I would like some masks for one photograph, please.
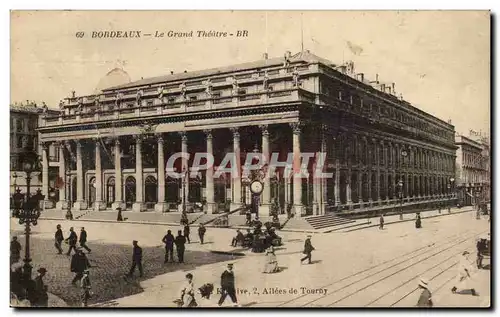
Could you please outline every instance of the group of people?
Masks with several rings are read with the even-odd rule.
[[[185,244],[187,243],[190,244],[190,228],[188,223],[186,223],[183,230],[179,230],[176,237],[172,234],[171,230],[167,230],[166,235],[162,239],[162,241],[165,245],[165,254],[164,263],[174,262],[174,245],[177,252],[177,258],[179,263],[184,263]],[[198,228],[198,234],[201,244],[203,244],[206,231],[206,227],[201,223]]]
[[[180,293],[180,298],[174,301],[179,307],[197,307],[198,305],[196,298],[197,294],[201,295],[201,298],[209,299],[214,288],[213,284],[209,283],[204,284],[196,291],[193,280],[194,278],[193,274],[189,273],[185,275],[186,281],[182,287]],[[236,293],[235,280],[235,275],[233,269],[234,265],[230,262],[224,271],[221,275],[220,280],[220,284],[221,296],[218,302],[218,306],[222,306],[228,296],[229,296],[234,306],[239,306]]]
[[[66,255],[70,255],[72,250],[77,254],[77,243],[79,243],[79,248],[85,249],[87,252],[91,253],[91,249],[87,245],[87,233],[84,227],[81,227],[80,236],[79,238],[72,226],[69,230],[69,235],[65,240],[60,224],[57,224],[56,231],[54,236],[55,240],[54,245],[59,254],[63,254],[62,243],[63,241],[67,243],[69,247]]]
[[[272,246],[280,246],[282,243],[282,239],[276,233],[274,228],[269,224],[271,223],[266,223],[266,227],[264,231],[262,229],[262,225],[259,221],[255,226],[253,230],[247,229],[247,233],[244,234],[238,229],[236,233],[231,242],[231,246],[236,247],[239,245],[245,248],[251,248],[253,252],[260,253],[264,252]]]

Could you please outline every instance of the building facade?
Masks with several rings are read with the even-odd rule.
[[[487,141],[477,141],[461,135],[456,136],[457,153],[456,170],[458,202],[463,205],[473,205],[485,201],[489,201],[490,197],[490,167],[489,146]]]
[[[260,212],[269,214],[269,205],[276,200],[283,211],[289,205],[297,216],[337,211],[385,208],[403,203],[407,205],[446,201],[453,197],[453,191],[447,186],[455,174],[455,147],[453,126],[422,111],[396,96],[394,85],[365,79],[363,74],[355,73],[353,62],[338,66],[306,51],[292,56],[288,51],[283,58],[264,58],[257,62],[146,79],[107,89],[96,95],[70,97],[61,102],[59,115],[44,118],[40,131],[40,141],[44,144],[42,157],[46,158],[49,143],[57,146],[59,153],[58,171],[60,177],[66,176],[68,186],[60,187],[58,207],[63,208],[69,201],[76,210],[89,208],[97,210],[120,207],[137,211],[154,210],[161,212],[176,210],[185,199],[189,203],[206,201],[209,213],[219,212],[224,204],[229,204],[231,211],[250,201],[247,183],[238,178],[213,177],[213,170],[206,171],[198,178],[184,181],[166,176],[165,166],[172,154],[178,152],[191,153],[189,162],[181,162],[174,167],[179,172],[191,165],[194,152],[206,152],[214,155],[217,167],[227,152],[235,152],[240,167],[240,157],[256,150],[268,158],[270,153],[281,153],[280,157],[305,152],[326,153],[325,171],[334,177],[320,180],[293,177],[284,178],[281,170],[264,181]]]
[[[23,170],[22,163],[20,159],[20,155],[24,150],[27,144],[33,144],[35,151],[41,155],[41,150],[38,145],[39,135],[37,130],[44,115],[58,115],[57,111],[48,109],[48,107],[40,106],[33,102],[28,101],[23,103],[17,103],[10,105],[10,193],[13,194],[17,188],[24,192],[26,191],[26,175]],[[42,183],[41,179],[42,177],[41,171],[35,171],[32,175],[30,187],[30,192],[34,193],[39,189],[41,189]],[[52,147],[52,153],[55,149]]]

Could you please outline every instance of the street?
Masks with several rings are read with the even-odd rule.
[[[299,263],[306,234],[294,232],[278,232],[283,237],[284,245],[275,249],[281,272],[273,274],[261,273],[265,264],[265,255],[248,253],[244,256],[234,256],[209,251],[231,250],[229,245],[236,230],[208,228],[204,246],[199,244],[196,227],[192,227],[191,244],[186,245],[186,264],[163,264],[164,249],[161,240],[168,228],[175,234],[180,227],[171,227],[142,224],[55,221],[43,220],[33,229],[32,256],[35,269],[42,266],[48,269],[46,280],[50,292],[66,301],[71,306],[77,305],[80,290],[71,285],[72,274],[69,270],[70,258],[65,255],[57,255],[53,245],[53,232],[59,222],[66,233],[71,225],[78,233],[81,226],[85,227],[89,236],[88,246],[93,250],[88,256],[93,266],[90,273],[94,295],[90,303],[103,307],[174,307],[173,300],[178,299],[185,273],[193,273],[195,288],[207,283],[213,283],[215,287],[211,300],[198,300],[199,306],[215,306],[219,296],[216,289],[220,287],[220,276],[227,263],[234,263],[238,302],[245,307],[414,307],[420,294],[417,288],[419,278],[428,278],[435,306],[454,307],[466,306],[479,307],[489,307],[490,285],[490,269],[473,271],[472,280],[479,296],[467,294],[451,294],[451,289],[457,270],[458,256],[467,249],[471,254],[470,261],[475,261],[475,239],[490,232],[487,219],[476,220],[471,212],[423,220],[421,229],[416,229],[412,221],[388,225],[383,231],[375,227],[352,232],[316,234],[311,237],[315,250],[312,255],[312,264]],[[129,269],[133,239],[139,240],[139,245],[143,247],[145,276],[125,281],[122,276]],[[22,228],[13,220],[11,228],[23,244]],[[230,305],[230,300],[226,299],[224,306]],[[482,262],[489,265],[489,257]]]

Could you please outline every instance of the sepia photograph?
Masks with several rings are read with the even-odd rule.
[[[10,306],[14,308],[277,308],[488,308],[492,307],[491,240],[491,31],[491,11],[158,11],[10,10]]]

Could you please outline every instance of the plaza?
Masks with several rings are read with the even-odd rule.
[[[415,229],[413,221],[390,224],[383,230],[374,227],[352,232],[339,232],[313,235],[312,241],[315,248],[312,265],[299,264],[305,233],[295,232],[278,232],[284,238],[284,245],[276,249],[279,265],[282,269],[280,273],[266,274],[261,272],[265,263],[265,255],[248,253],[244,256],[234,256],[229,252],[213,253],[216,249],[227,250],[235,229],[208,228],[205,245],[200,245],[193,226],[192,243],[187,245],[186,264],[163,264],[164,248],[160,240],[168,228],[174,232],[181,227],[144,224],[108,223],[86,221],[42,220],[34,230],[34,265],[51,268],[46,278],[50,293],[67,299],[67,304],[74,305],[80,291],[70,285],[72,275],[69,271],[69,258],[63,255],[56,255],[52,243],[53,231],[57,223],[61,223],[64,228],[85,226],[89,234],[89,245],[93,251],[88,256],[95,268],[91,268],[95,295],[90,303],[99,307],[173,307],[186,273],[193,273],[196,286],[206,283],[214,283],[215,291],[210,300],[197,300],[201,306],[215,306],[218,299],[216,290],[220,285],[219,277],[227,263],[234,263],[240,306],[249,307],[414,307],[419,294],[416,288],[419,278],[424,277],[430,280],[435,306],[452,307],[489,307],[490,269],[476,270],[472,275],[479,297],[468,294],[452,294],[450,290],[456,274],[458,257],[465,249],[472,253],[471,261],[475,260],[475,239],[488,233],[490,225],[486,217],[476,221],[474,212],[465,212],[440,217],[423,219],[423,229]],[[121,278],[130,265],[131,239],[137,239],[144,250],[145,277],[132,279],[129,284]],[[12,222],[13,234],[20,231],[20,227]]]

